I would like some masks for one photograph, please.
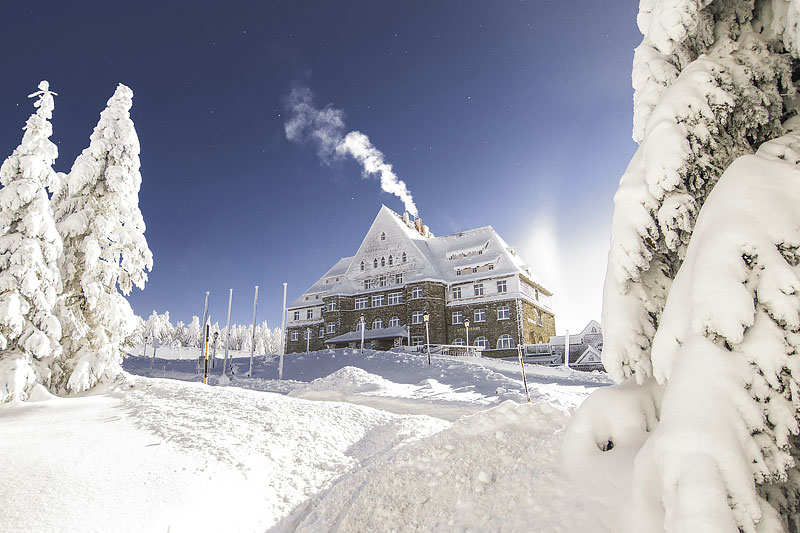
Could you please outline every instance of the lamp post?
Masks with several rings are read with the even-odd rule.
[[[365,325],[365,318],[363,314],[361,314],[359,322],[360,322],[361,344],[361,353],[363,354],[364,347]]]
[[[306,336],[307,346],[306,353],[309,353],[310,349],[311,329],[307,327],[305,335]]]
[[[464,324],[464,325],[466,329],[466,337],[467,355],[469,352],[469,348],[470,344],[469,339],[469,329],[470,323],[469,319],[465,319]]]
[[[431,365],[430,352],[429,327],[429,321],[430,317],[428,312],[426,310],[423,315],[423,320],[425,325],[426,333],[426,342],[427,354],[428,364]]]

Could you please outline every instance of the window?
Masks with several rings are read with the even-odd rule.
[[[512,337],[508,334],[504,334],[499,337],[497,344],[497,349],[507,349],[514,348],[514,342]]]
[[[498,320],[506,320],[510,318],[510,312],[509,305],[505,305],[497,308],[497,316]]]
[[[402,261],[404,264],[407,260],[407,257],[405,252],[403,252],[402,255]]]
[[[459,276],[461,275],[461,269],[459,268],[460,269],[456,269],[456,275]]]
[[[384,305],[384,296],[382,295],[375,295],[373,296],[372,297],[372,307],[379,307]]]
[[[400,318],[395,316],[391,318],[389,322],[389,327],[399,327],[400,325]]]
[[[311,336],[311,330],[307,328],[304,333],[304,340],[310,340]]]
[[[381,260],[381,267],[387,266],[386,265],[385,257],[382,257]]]
[[[497,292],[500,293],[506,293],[507,291],[507,281],[505,280],[500,280],[502,281],[497,281]]]
[[[477,322],[485,322],[486,320],[486,309],[476,309],[474,312],[474,321]]]
[[[291,334],[291,340],[293,341],[297,341],[298,339],[298,332],[296,331],[292,331]]]
[[[364,324],[359,320],[356,325],[355,331],[361,331],[362,327],[366,324]]]
[[[412,314],[412,324],[422,324],[423,322],[423,311],[414,311]]]
[[[534,288],[534,294],[535,300],[539,301],[539,292],[537,288]]]
[[[484,294],[484,287],[482,283],[478,284],[475,284],[473,287],[475,296],[483,296]]]
[[[463,322],[463,315],[462,311],[454,311],[452,314],[452,324],[462,324]]]
[[[365,263],[362,261],[360,264],[360,270],[363,271],[365,270]]]
[[[298,311],[294,311],[293,316],[293,318],[295,321],[300,320],[300,312]]]
[[[472,267],[472,273],[477,273],[478,269],[477,267]]]
[[[377,318],[373,321],[372,325],[372,329],[382,329],[383,327],[383,322],[381,318]]]
[[[384,241],[386,238],[385,232],[382,232],[380,238],[381,241]]]
[[[466,346],[465,340],[461,338],[457,338],[453,340],[453,345],[460,346]]]
[[[378,261],[376,257],[374,260],[374,268],[377,268],[378,266]]]
[[[404,275],[401,273],[397,273],[399,274],[395,274],[394,279],[395,284],[401,284],[403,283]]]
[[[391,266],[393,265],[393,257],[390,255],[388,258],[388,265]]]
[[[326,329],[328,334],[332,334],[336,332],[336,324],[334,323],[329,323],[326,325]]]
[[[452,290],[452,299],[455,300],[461,299],[462,294],[461,293],[461,287],[454,287]]]
[[[314,310],[311,309],[307,310],[307,315],[306,313],[307,319],[312,319],[313,317],[313,311]]]
[[[402,302],[402,295],[401,291],[396,293],[390,293],[388,296],[388,304],[391,305],[401,304]]]
[[[416,287],[412,289],[412,299],[419,299],[423,297],[422,291],[422,287]]]
[[[488,270],[490,271],[494,269],[494,265],[493,264],[489,264],[488,266]]]
[[[420,336],[415,336],[411,337],[411,345],[414,346],[420,346],[424,345],[424,337]]]
[[[330,311],[335,311],[336,309],[336,301],[330,301],[327,305],[327,310]]]
[[[373,286],[373,280],[369,279],[365,280],[364,281],[364,288],[367,289],[371,289]]]
[[[320,329],[319,327],[319,338],[323,338],[325,333],[325,329],[321,327]]]
[[[379,286],[381,287],[385,287],[387,284],[387,279],[386,275],[383,275],[379,277]]]
[[[490,345],[488,340],[485,336],[481,336],[477,338],[476,338],[474,342],[474,346],[479,347],[483,349],[488,349]]]
[[[366,309],[368,305],[368,298],[364,297],[362,298],[356,298],[355,303],[355,308],[356,310],[361,309]]]

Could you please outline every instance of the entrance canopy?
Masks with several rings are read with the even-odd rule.
[[[405,326],[394,326],[396,327],[371,329],[364,331],[364,340],[367,341],[385,339],[406,338],[408,334],[408,328]],[[356,330],[338,336],[325,341],[325,344],[345,344],[353,342],[360,342],[361,338],[361,330]]]

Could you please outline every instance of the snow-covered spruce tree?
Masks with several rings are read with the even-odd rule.
[[[56,383],[58,391],[79,392],[90,388],[104,378],[113,379],[121,369],[121,345],[137,326],[136,318],[124,295],[128,295],[134,285],[142,289],[147,279],[146,271],[152,269],[152,254],[144,237],[145,225],[137,203],[141,182],[139,154],[140,146],[130,115],[133,93],[127,86],[120,84],[100,115],[100,119],[91,136],[89,146],[78,157],[53,198],[53,203],[58,229],[64,241],[64,252],[59,264],[62,275],[63,289],[58,309],[63,329],[63,378]]]
[[[781,0],[641,0],[638,22],[644,37],[634,56],[634,138],[640,145],[620,183],[612,223],[612,239],[603,301],[604,365],[620,385],[617,393],[640,407],[641,448],[635,462],[637,530],[698,531],[800,531],[800,487],[798,425],[800,414],[800,264],[800,145],[794,77],[800,68],[800,3]],[[613,411],[590,421],[579,412],[565,444],[575,451],[581,438],[594,439],[588,448],[612,450],[617,439],[635,440],[621,433]],[[612,394],[607,391],[588,400],[580,410],[599,414]]]
[[[63,246],[56,228],[46,189],[53,190],[59,179],[52,166],[57,156],[57,147],[48,139],[52,134],[51,120],[54,100],[47,81],[42,81],[38,86],[40,90],[28,96],[37,100],[33,105],[38,109],[27,121],[21,144],[4,162],[0,168],[0,181],[3,186],[0,190],[0,403],[16,399],[26,400],[36,382],[49,385],[51,377],[50,363],[62,353],[59,343],[61,329],[53,310],[56,302],[59,277],[57,259]]]

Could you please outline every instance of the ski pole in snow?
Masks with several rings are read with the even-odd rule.
[[[565,345],[564,366],[569,369],[569,357],[570,339],[569,330],[566,330],[565,335]]]
[[[223,367],[222,371],[222,375],[225,375],[228,363],[229,345],[230,321],[232,298],[233,289],[231,288],[229,291],[229,300],[227,316],[226,334],[225,343],[225,350]]]
[[[528,402],[532,402],[529,394],[523,360],[522,355],[522,347],[519,343],[517,347],[518,351],[518,356],[522,371],[522,375],[527,399]]]
[[[285,328],[286,306],[287,285],[284,281],[283,286],[283,306],[282,311],[281,334],[280,359],[279,362],[279,380],[282,380],[283,372],[283,364],[285,348]]]
[[[255,342],[256,311],[257,309],[258,287],[256,284],[255,288],[254,301],[253,324],[251,343],[250,363],[248,375],[246,376],[251,377],[252,375],[253,365],[253,361]]]

